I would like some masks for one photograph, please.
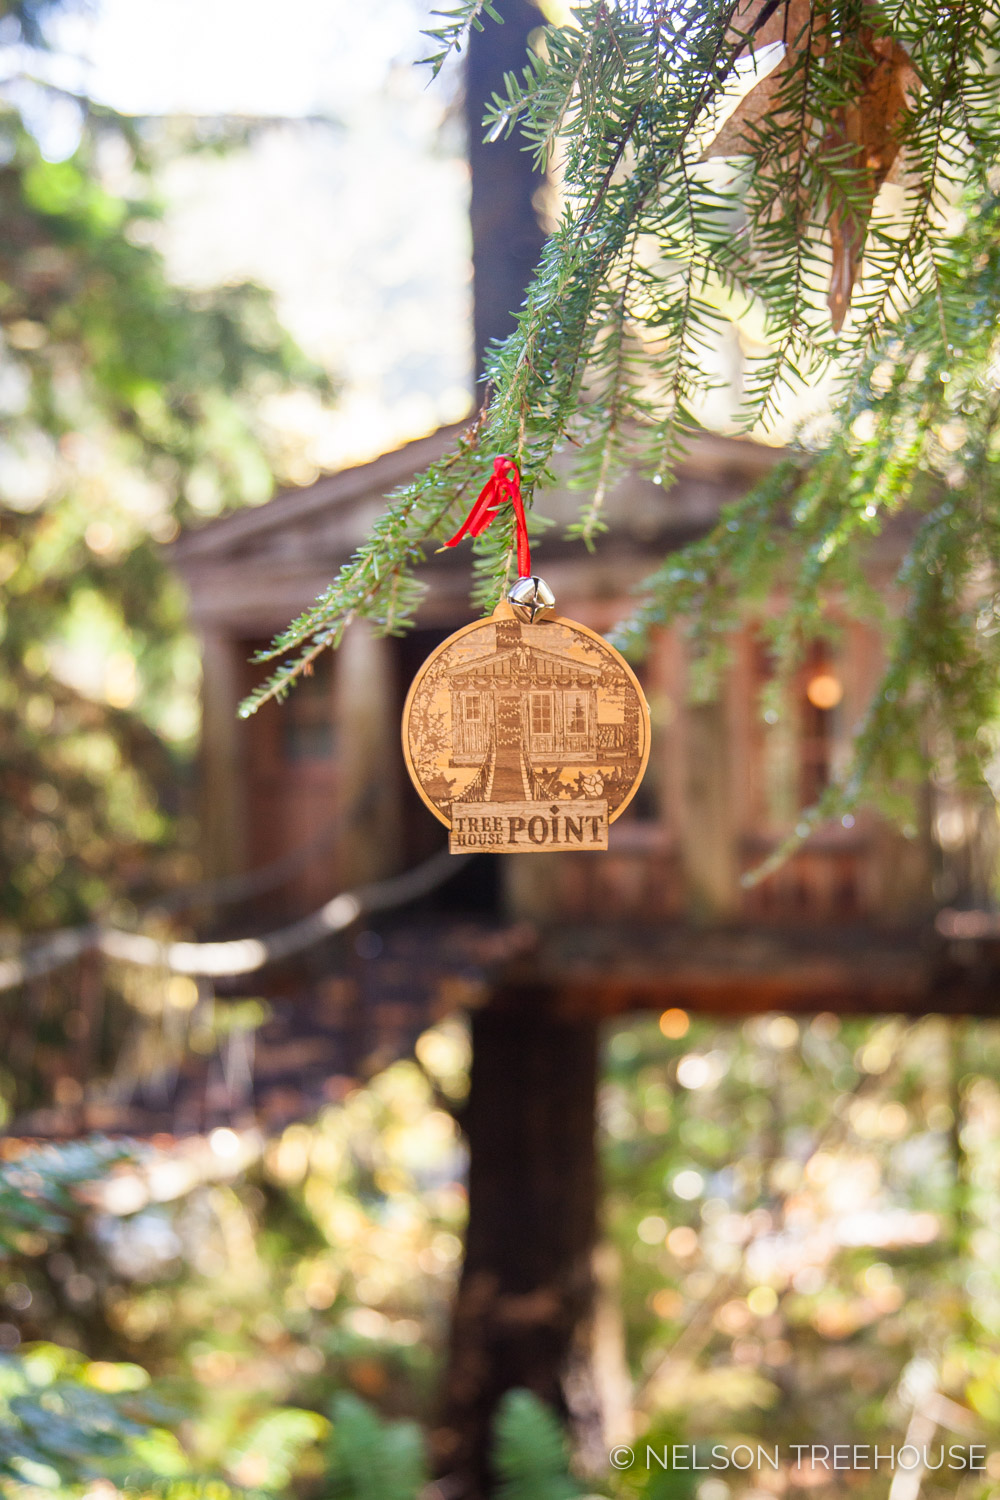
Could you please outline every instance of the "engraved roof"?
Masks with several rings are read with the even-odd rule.
[[[602,670],[599,664],[583,662],[562,652],[523,645],[511,649],[488,652],[444,668],[444,674],[451,677],[469,675],[481,675],[491,677],[503,675],[502,664],[526,655],[533,666],[538,661],[549,661],[561,672],[571,671],[573,675],[594,678],[599,676]]]

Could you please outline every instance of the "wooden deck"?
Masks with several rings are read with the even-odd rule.
[[[412,916],[381,923],[314,955],[310,964],[265,971],[258,989],[269,998],[272,1016],[255,1032],[231,1031],[209,1055],[188,1050],[179,1064],[129,1074],[127,1067],[89,1088],[81,1105],[39,1108],[13,1122],[10,1134],[47,1138],[69,1137],[95,1130],[138,1136],[203,1134],[221,1124],[272,1132],[315,1113],[393,1061],[411,1054],[420,1033],[443,1018],[489,1004],[501,1010],[543,1006],[554,1019],[585,1024],[674,1007],[735,1022],[749,1015],[772,1011],[806,1015],[827,1010],[842,1015],[1000,1014],[1000,930],[978,937],[944,937],[932,926],[885,932],[866,927],[639,927],[622,923],[559,925],[545,932],[529,923]]]

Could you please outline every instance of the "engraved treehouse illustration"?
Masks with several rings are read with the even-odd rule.
[[[531,626],[501,614],[456,634],[430,659],[411,690],[404,737],[414,778],[427,805],[452,828],[452,849],[536,849],[556,846],[606,848],[608,824],[626,805],[643,771],[648,750],[648,720],[640,689],[630,669],[600,637],[571,621],[553,620]]]
[[[514,620],[496,622],[494,650],[468,663],[450,668],[453,766],[476,764],[479,772],[464,800],[499,801],[534,800],[545,795],[534,768],[543,759],[590,764],[597,758],[597,687],[602,668],[551,650],[532,648],[522,639],[522,625]]]

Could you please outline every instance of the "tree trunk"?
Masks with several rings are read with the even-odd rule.
[[[589,1373],[589,1323],[593,1300],[592,1261],[596,1228],[595,1102],[598,1030],[593,1022],[571,1023],[550,1017],[545,991],[527,988],[500,994],[472,1019],[473,1058],[470,1093],[464,1121],[469,1145],[469,1217],[464,1264],[454,1310],[441,1425],[434,1437],[447,1500],[480,1500],[491,1492],[490,1435],[497,1406],[504,1393],[519,1386],[530,1390],[589,1435],[589,1448],[600,1419]]]
[[[494,93],[505,94],[504,73],[513,72],[519,76],[525,67],[529,33],[544,24],[544,17],[532,0],[497,0],[503,26],[484,16],[482,31],[473,28],[469,37],[466,67],[465,111],[471,183],[470,216],[473,242],[475,381],[482,375],[484,351],[491,340],[504,338],[514,329],[514,314],[522,303],[526,287],[537,264],[545,237],[534,202],[546,177],[532,170],[532,159],[519,132],[485,143],[482,122],[485,110]]]
[[[470,1093],[464,1122],[469,1146],[469,1215],[464,1264],[453,1314],[449,1361],[435,1446],[447,1500],[481,1500],[490,1493],[489,1436],[497,1406],[505,1391],[523,1386],[592,1433],[595,1424],[586,1346],[593,1297],[591,1265],[596,1223],[595,1109],[597,1034],[595,1023],[570,1024],[550,1017],[546,993],[525,988],[500,994],[472,1019],[473,1060]],[[494,92],[504,93],[503,73],[525,67],[528,36],[545,21],[533,0],[498,0],[503,26],[488,18],[470,33],[466,67],[466,118],[471,179],[476,377],[481,373],[486,345],[509,334],[545,239],[534,200],[546,179],[534,170],[518,133],[485,144],[481,118]]]

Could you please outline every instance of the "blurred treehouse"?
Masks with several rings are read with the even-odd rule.
[[[457,874],[442,902],[494,915],[528,918],[546,928],[621,922],[646,927],[762,924],[771,931],[809,927],[823,932],[857,926],[884,934],[925,921],[942,899],[969,896],[925,833],[906,837],[864,813],[822,831],[767,879],[747,889],[740,880],[775,849],[828,782],[879,675],[878,632],[847,621],[835,639],[813,651],[794,686],[790,713],[770,725],[761,716],[759,698],[770,674],[766,643],[751,624],[736,641],[733,667],[717,702],[692,704],[682,634],[665,631],[640,670],[657,729],[648,773],[634,807],[616,830],[608,857],[484,861]],[[399,749],[399,714],[412,675],[434,645],[470,619],[467,556],[434,557],[422,571],[429,590],[415,631],[402,638],[376,638],[364,624],[351,628],[339,653],[325,654],[282,706],[269,704],[248,722],[237,720],[237,706],[260,673],[248,660],[285,619],[304,608],[359,544],[385,493],[448,449],[461,429],[448,428],[399,450],[190,533],[172,549],[203,644],[205,724],[202,764],[204,859],[216,877],[256,869],[316,841],[317,831],[336,820],[338,835],[313,853],[284,889],[285,915],[300,915],[338,890],[398,873],[444,847],[444,835],[409,788]],[[653,559],[704,532],[723,504],[749,491],[781,451],[707,432],[692,447],[671,490],[631,475],[608,499],[609,534],[595,559],[551,534],[537,562],[556,594],[558,610],[605,634],[621,618]],[[848,945],[827,978],[810,981],[787,956],[788,1003],[824,1005],[832,982],[866,1009],[924,998],[914,969],[852,971]],[[782,964],[777,945],[758,979],[739,961],[740,978],[706,964],[685,979],[711,1008],[753,1010],[778,1003]],[[456,766],[483,760],[484,688],[467,673],[453,688],[461,704],[453,756]],[[572,734],[550,705],[551,715],[528,740],[539,773],[555,755],[569,766],[580,753]],[[888,537],[872,557],[872,582],[887,589],[902,547]],[[564,526],[575,513],[576,495],[557,489],[544,496],[545,513]],[[670,1004],[678,979],[654,966],[649,1005]],[[641,965],[641,940],[611,956],[614,973]]]

